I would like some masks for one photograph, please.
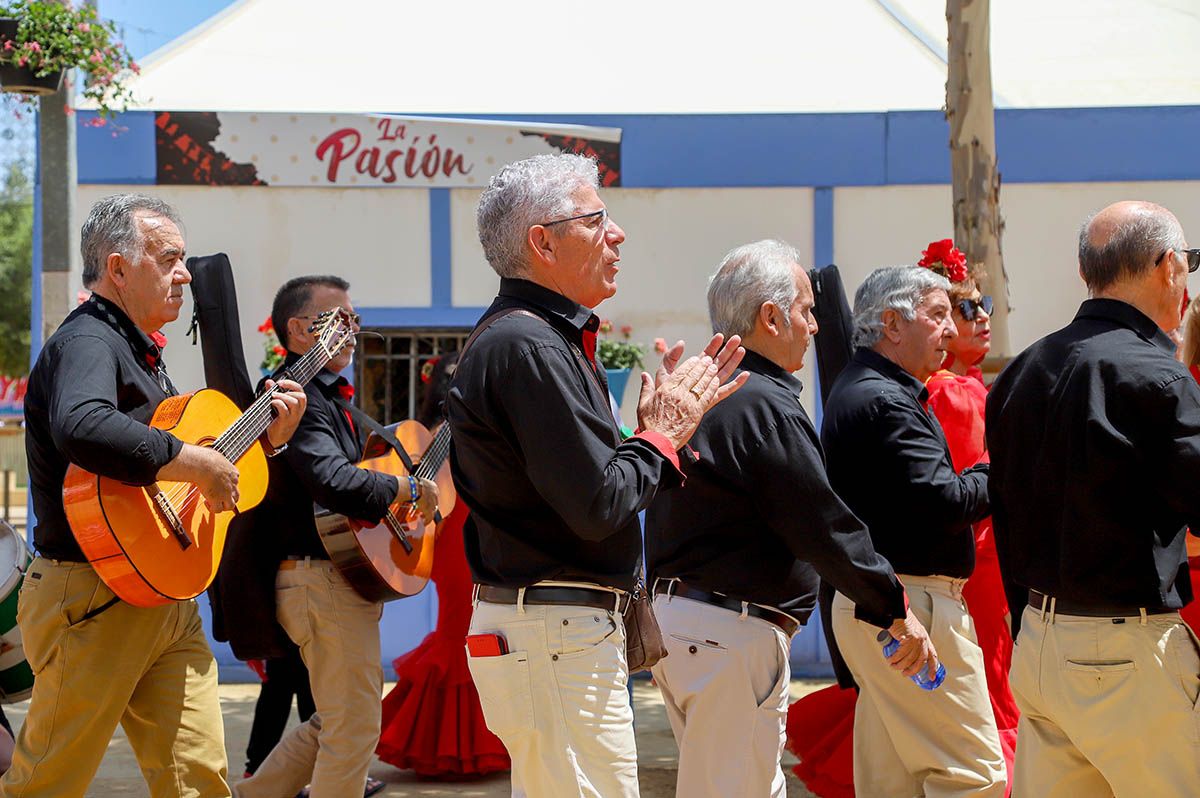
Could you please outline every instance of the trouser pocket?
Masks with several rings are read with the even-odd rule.
[[[527,651],[517,651],[505,655],[482,657],[468,657],[468,665],[480,697],[483,712],[488,728],[502,739],[505,733],[534,729],[533,707]]]

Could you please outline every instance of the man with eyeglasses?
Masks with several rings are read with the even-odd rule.
[[[1010,681],[1021,712],[1014,775],[1014,797],[1064,798],[1083,795],[1200,796],[1198,699],[1200,695],[1200,658],[1195,637],[1181,621],[1178,610],[1192,600],[1184,531],[1200,525],[1200,388],[1176,357],[1167,333],[1178,327],[1187,274],[1200,264],[1200,250],[1188,249],[1180,223],[1167,209],[1147,202],[1119,202],[1100,211],[1083,225],[1079,238],[1079,272],[1090,294],[1068,326],[1043,338],[1017,357],[995,382],[987,403],[986,431],[992,461],[990,486],[996,542],[1016,638]]]
[[[745,354],[737,337],[715,336],[702,354],[682,362],[683,342],[669,349],[655,377],[643,373],[637,412],[640,431],[624,442],[610,410],[605,372],[596,362],[597,305],[614,294],[624,231],[611,220],[598,194],[598,168],[592,160],[567,154],[539,156],[510,164],[493,177],[476,210],[479,235],[487,261],[501,278],[498,295],[465,345],[447,401],[453,437],[452,468],[457,489],[472,511],[464,529],[466,557],[478,589],[466,647],[488,727],[503,741],[512,759],[512,794],[534,798],[637,797],[637,764],[629,693],[623,617],[641,573],[642,540],[638,515],[660,491],[681,483],[680,454],[705,412],[746,382],[741,376],[722,386]]]
[[[283,737],[251,777],[233,787],[237,798],[291,798],[308,784],[310,798],[347,798],[378,793],[385,785],[367,776],[380,732],[383,677],[379,627],[383,604],[363,598],[335,568],[318,534],[313,511],[314,503],[327,510],[370,523],[378,523],[397,499],[410,500],[430,524],[437,506],[437,485],[425,479],[402,478],[358,467],[368,431],[355,421],[344,403],[353,398],[353,388],[341,374],[351,363],[356,346],[351,341],[305,387],[307,411],[285,451],[272,462],[268,494],[256,517],[271,519],[253,532],[273,537],[278,567],[267,570],[273,581],[277,621],[299,649],[308,671],[316,713]],[[317,343],[311,320],[336,307],[346,311],[356,329],[360,318],[353,310],[347,281],[335,275],[294,277],[279,289],[272,307],[272,325],[288,353],[283,368],[289,368]]]

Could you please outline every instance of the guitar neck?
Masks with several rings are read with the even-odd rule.
[[[243,456],[265,431],[273,419],[271,401],[274,394],[283,390],[276,385],[269,391],[258,397],[248,409],[223,433],[217,438],[212,447],[223,454],[231,462],[235,462]],[[291,379],[303,386],[309,382],[332,358],[323,346],[316,344],[280,377]]]
[[[433,480],[449,455],[451,436],[449,424],[444,422],[436,434],[433,440],[422,455],[420,463],[414,468],[414,476],[425,479]]]

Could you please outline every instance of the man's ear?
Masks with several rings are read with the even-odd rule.
[[[780,332],[779,309],[777,305],[770,301],[766,301],[760,307],[757,316],[758,321],[765,333],[773,337],[778,336]]]
[[[298,317],[291,317],[287,323],[287,337],[289,342],[296,342],[305,340],[308,331],[309,321]],[[285,349],[290,349],[289,344],[284,344]]]
[[[129,277],[128,273],[129,265],[119,253],[110,253],[105,260],[105,272],[114,285],[118,287],[123,288],[127,285]]]
[[[883,311],[881,318],[884,336],[893,344],[899,343],[901,335],[900,323],[902,319],[901,314],[895,309],[890,308]]]
[[[526,243],[530,248],[534,262],[552,266],[556,261],[556,247],[557,243],[553,234],[549,229],[541,225],[533,225],[528,229]]]

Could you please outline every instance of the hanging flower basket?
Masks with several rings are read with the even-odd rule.
[[[119,38],[113,22],[100,20],[93,6],[83,5],[78,8],[46,0],[0,0],[0,89],[25,95],[31,99],[59,91],[67,71],[78,68],[84,77],[83,97],[93,101],[101,117],[123,110],[131,98],[127,82],[139,69]]]
[[[55,93],[61,88],[64,74],[62,70],[52,71],[40,76],[31,66],[18,66],[12,63],[0,63],[0,90],[30,95],[47,95]],[[16,18],[0,18],[0,48],[5,41],[16,44],[19,22]]]

